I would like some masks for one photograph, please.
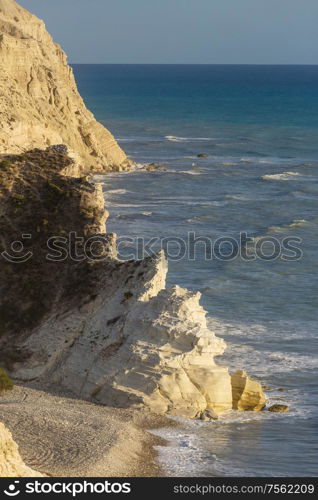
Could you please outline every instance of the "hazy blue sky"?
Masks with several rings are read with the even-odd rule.
[[[318,0],[20,0],[20,4],[44,19],[51,33],[67,52],[71,62],[92,63],[203,63],[318,64]]]

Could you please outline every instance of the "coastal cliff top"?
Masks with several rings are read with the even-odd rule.
[[[66,144],[75,161],[72,174],[76,176],[85,171],[105,172],[111,170],[120,170],[129,168],[130,162],[110,132],[94,118],[93,114],[87,109],[78,91],[71,67],[67,64],[67,56],[46,30],[44,22],[21,7],[14,0],[0,0],[0,154],[20,153],[26,150],[59,144]]]

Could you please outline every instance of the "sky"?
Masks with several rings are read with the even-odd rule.
[[[17,0],[20,4],[43,19],[54,38],[67,51],[70,63],[133,63],[200,64],[318,64],[318,0]]]

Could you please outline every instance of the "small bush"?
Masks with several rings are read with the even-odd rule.
[[[13,388],[13,383],[12,381],[5,371],[1,367],[0,369],[0,394],[1,394],[6,391],[14,389]]]
[[[6,160],[0,160],[0,169],[4,170],[5,171],[6,171],[12,167],[12,163],[10,161]]]
[[[50,182],[48,182],[48,183],[50,187],[51,188],[61,195],[65,194],[65,191],[61,188],[55,184]]]
[[[15,193],[15,194],[12,195],[12,197],[16,200],[20,201],[24,201],[25,200],[25,196],[24,195]]]

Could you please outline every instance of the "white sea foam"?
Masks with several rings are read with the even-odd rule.
[[[199,170],[193,170],[179,171],[178,173],[182,174],[191,175],[201,175],[202,171],[198,169]]]
[[[294,179],[301,175],[300,173],[296,172],[291,172],[287,171],[282,173],[276,174],[271,174],[262,176],[262,179],[265,180],[296,180]]]
[[[107,195],[118,194],[125,194],[129,192],[128,190],[124,189],[113,189],[115,190],[111,190],[107,191]]]
[[[289,321],[271,321],[265,324],[259,323],[254,323],[228,322],[209,317],[208,322],[209,328],[216,332],[217,335],[221,337],[241,338],[244,343],[243,348],[245,345],[245,340],[261,339],[265,342],[271,342],[274,334],[284,341],[300,339],[313,339],[317,337],[317,321],[298,321],[293,320]]]
[[[307,220],[303,219],[295,219],[289,224],[284,225],[280,226],[272,226],[268,228],[267,233],[277,233],[284,232],[289,229],[292,229],[301,227],[309,224],[309,222]]]
[[[251,196],[245,195],[226,195],[225,198],[229,200],[238,201],[255,201],[256,199],[256,198]]]
[[[143,136],[145,137],[133,136],[135,137],[130,137],[124,138],[126,137],[120,138],[116,138],[117,141],[123,143],[132,143],[137,142],[142,143],[157,142],[161,142],[163,141],[162,137],[149,137]]]
[[[267,236],[274,233],[278,234],[280,233],[285,234],[289,232],[290,230],[294,230],[310,225],[310,222],[304,219],[294,219],[291,223],[287,224],[283,224],[279,226],[271,226],[266,229],[263,234],[252,237],[248,243],[248,245],[254,244],[262,240]]]
[[[232,435],[234,427],[237,435],[246,431],[246,425],[271,421],[290,423],[294,419],[308,419],[308,413],[295,407],[285,414],[279,414],[265,411],[261,412],[240,412],[232,410],[220,416],[218,421],[208,422],[203,422],[199,420],[187,420],[180,418],[172,418],[179,425],[151,431],[154,435],[162,437],[168,442],[168,446],[156,446],[159,456],[159,460],[163,466],[167,475],[174,477],[204,476],[208,473],[217,476],[230,476],[243,477],[259,475],[257,469],[240,467],[237,459],[224,452],[224,447],[233,439]],[[261,472],[268,476],[274,476],[276,471],[268,469]]]
[[[193,138],[195,137],[185,137],[169,136],[165,136],[165,139],[171,142],[196,142],[207,141],[220,140],[215,138],[199,137]]]
[[[315,338],[316,334],[316,324],[307,324],[295,326],[289,325],[277,324],[276,328],[274,323],[271,328],[260,324],[246,325],[237,323],[229,324],[210,319],[209,322],[209,327],[213,329],[217,335],[223,337],[227,342],[227,348],[224,355],[218,358],[218,363],[228,366],[232,369],[242,369],[247,366],[251,375],[267,379],[268,375],[272,376],[276,374],[291,373],[298,370],[307,371],[318,370],[318,360],[310,354],[304,354],[296,352],[284,352],[277,349],[277,343],[273,344],[273,339],[280,338],[282,342],[300,340],[311,337]],[[262,339],[262,349],[257,348],[259,339]],[[256,347],[250,344],[255,343]]]

